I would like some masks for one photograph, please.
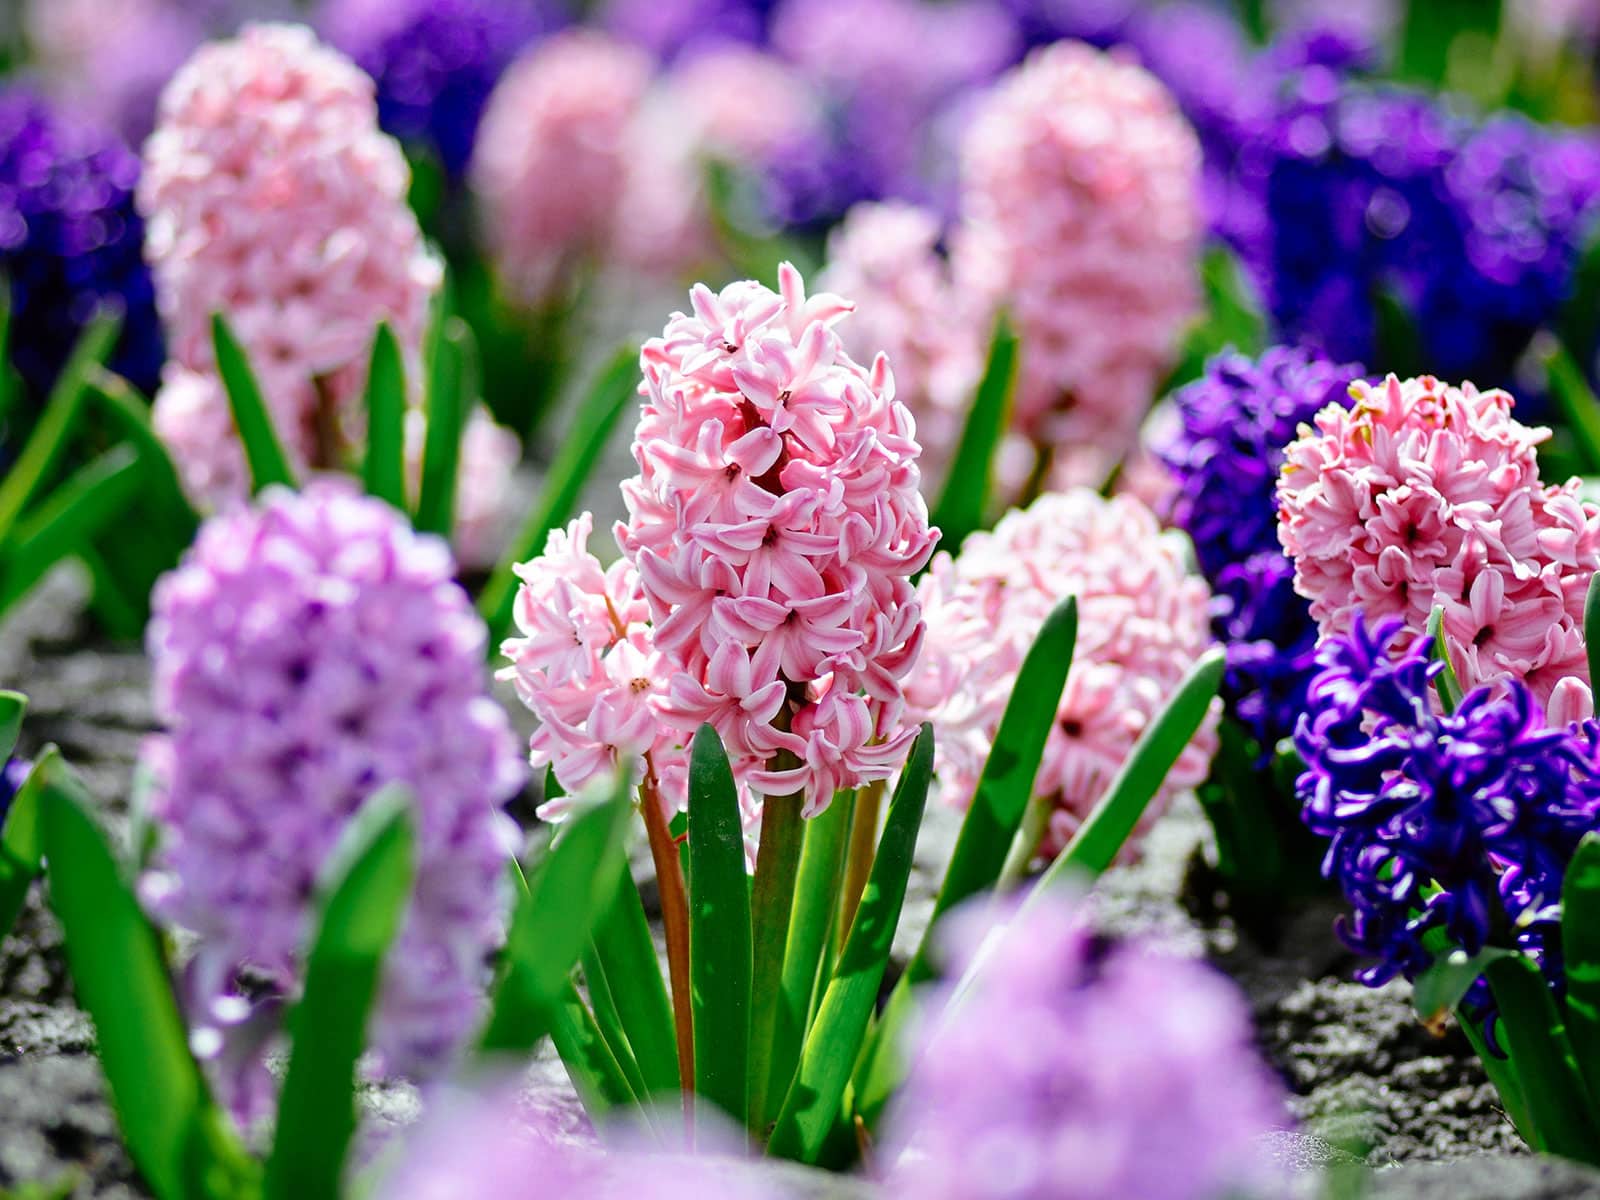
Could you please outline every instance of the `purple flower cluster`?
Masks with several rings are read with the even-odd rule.
[[[1285,1123],[1281,1087],[1255,1053],[1248,1007],[1236,989],[1212,968],[1135,942],[1113,943],[1095,934],[1077,904],[1046,897],[991,931],[992,910],[957,917],[957,968],[977,965],[968,988],[917,1036],[911,1073],[893,1116],[888,1161],[894,1161],[891,1194],[930,1200],[1101,1200],[1106,1197],[1138,1197],[1142,1200],[1214,1200],[1272,1180],[1256,1149],[1260,1133]]]
[[[478,125],[492,90],[506,67],[527,44],[563,23],[553,0],[413,0],[375,4],[373,0],[333,0],[322,20],[331,42],[355,60],[376,82],[380,127],[404,143],[432,151],[451,180],[461,179],[471,158]]]
[[[250,1121],[269,1107],[273,1085],[262,1066],[258,1035],[299,985],[317,874],[362,804],[387,783],[405,784],[413,796],[419,864],[413,898],[388,965],[371,1035],[382,1069],[422,1080],[442,1069],[477,1019],[487,956],[502,935],[505,871],[517,832],[500,809],[524,774],[505,712],[487,695],[484,626],[459,585],[444,541],[415,533],[394,509],[329,478],[298,492],[269,490],[254,508],[237,507],[208,521],[180,567],[157,584],[148,638],[157,713],[167,729],[145,754],[157,784],[150,808],[162,841],[140,891],[156,915],[197,935],[187,988],[196,1039],[234,1110]],[[243,993],[270,998],[253,1014]]]
[[[1284,447],[1295,438],[1299,426],[1328,404],[1342,401],[1348,383],[1362,374],[1358,364],[1336,365],[1313,350],[1273,346],[1257,360],[1229,351],[1209,362],[1204,376],[1173,394],[1178,426],[1157,450],[1176,482],[1170,517],[1194,542],[1198,564],[1213,592],[1213,632],[1228,649],[1228,672],[1221,691],[1228,708],[1270,756],[1279,740],[1292,734],[1314,666],[1316,628],[1307,603],[1293,589],[1293,567],[1278,540],[1275,491]]]
[[[600,6],[600,24],[615,35],[639,45],[664,62],[671,62],[687,52],[701,50],[718,43],[740,43],[759,46],[766,45],[774,0],[608,0]]]
[[[1375,960],[1358,977],[1374,987],[1400,974],[1412,979],[1435,959],[1423,938],[1436,929],[1470,955],[1491,944],[1522,949],[1539,961],[1554,985],[1561,984],[1559,906],[1564,870],[1583,835],[1600,826],[1600,727],[1593,721],[1551,729],[1524,685],[1514,680],[1473,689],[1450,716],[1437,711],[1430,683],[1443,665],[1430,660],[1427,638],[1406,634],[1397,617],[1371,624],[1358,617],[1349,634],[1325,639],[1295,743],[1308,768],[1296,784],[1305,822],[1313,832],[1331,838],[1322,873],[1339,884],[1354,910],[1338,929],[1350,948]],[[1467,1002],[1488,1011],[1487,987],[1481,981]]]
[[[140,167],[138,157],[116,138],[58,114],[32,93],[13,88],[0,90],[0,278],[10,285],[13,306],[10,344],[13,364],[36,397],[51,387],[83,327],[102,305],[121,311],[125,328],[111,364],[146,392],[156,386],[164,353],[152,282],[141,255],[143,224],[132,202]]]

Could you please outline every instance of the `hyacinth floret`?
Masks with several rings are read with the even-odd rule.
[[[1078,629],[1074,659],[1035,781],[1035,795],[1053,802],[1040,852],[1052,856],[1066,844],[1110,784],[1140,734],[1158,714],[1186,671],[1210,644],[1207,588],[1188,568],[1189,548],[1182,533],[1162,530],[1152,512],[1130,495],[1105,499],[1087,489],[1045,494],[1026,509],[1006,514],[992,532],[970,535],[956,558],[940,553],[919,587],[928,633],[925,649],[907,688],[913,718],[934,723],[938,776],[945,799],[962,807],[970,803],[1022,663],[1050,611],[1068,595],[1078,599]],[[1157,819],[1177,793],[1204,780],[1217,745],[1216,707],[1181,754],[1143,818],[1141,832]]]
[[[1208,965],[1170,955],[1147,941],[1113,941],[1096,934],[1079,904],[1052,897],[1024,908],[991,932],[991,912],[957,914],[955,968],[976,966],[955,1005],[934,1014],[912,1038],[910,1075],[891,1117],[891,1194],[942,1200],[1102,1200],[1111,1196],[1153,1200],[1216,1200],[1227,1195],[1282,1195],[1260,1153],[1260,1135],[1287,1123],[1281,1086],[1255,1052],[1248,1006],[1235,987]]]
[[[249,1120],[263,1114],[274,1086],[253,1046],[276,1001],[291,1001],[302,977],[317,874],[363,804],[385,784],[404,784],[412,794],[418,861],[416,886],[393,954],[389,956],[371,1036],[382,1070],[424,1080],[442,1071],[479,1016],[486,959],[502,935],[506,861],[519,839],[500,808],[522,781],[523,771],[505,713],[489,696],[483,665],[485,629],[459,585],[447,546],[434,536],[415,534],[397,511],[337,479],[322,479],[297,494],[279,488],[207,521],[183,563],[157,585],[148,637],[157,713],[165,729],[144,755],[157,781],[150,805],[161,843],[140,891],[155,914],[197,938],[186,989],[197,1040],[233,1109]]]
[[[1199,567],[1213,591],[1212,630],[1228,649],[1228,671],[1221,690],[1230,712],[1240,719],[1266,755],[1293,730],[1314,665],[1316,629],[1305,600],[1293,591],[1293,569],[1278,540],[1275,493],[1285,447],[1324,406],[1337,401],[1362,370],[1355,364],[1336,365],[1311,349],[1276,346],[1254,359],[1230,350],[1209,362],[1203,377],[1173,394],[1176,426],[1155,448],[1175,483],[1169,518],[1192,538]]]
[[[1580,497],[1578,480],[1547,486],[1540,479],[1536,448],[1551,432],[1515,421],[1512,396],[1503,391],[1449,386],[1429,375],[1402,382],[1392,375],[1384,383],[1352,383],[1348,406],[1329,405],[1287,450],[1278,489],[1280,539],[1295,563],[1295,589],[1308,599],[1323,636],[1348,632],[1358,611],[1373,619],[1396,614],[1419,633],[1436,604],[1444,609],[1443,631],[1464,686],[1506,678],[1521,679],[1557,723],[1593,713],[1582,627],[1584,599],[1590,579],[1600,564],[1600,508]]]
[[[1307,827],[1330,840],[1322,874],[1340,885],[1353,910],[1339,922],[1339,934],[1353,950],[1374,960],[1357,977],[1374,987],[1400,974],[1414,980],[1436,957],[1423,941],[1435,929],[1470,955],[1490,945],[1521,949],[1539,961],[1553,985],[1560,986],[1560,898],[1565,869],[1583,836],[1600,825],[1600,729],[1593,721],[1551,726],[1530,691],[1518,681],[1470,690],[1452,715],[1441,712],[1432,685],[1443,664],[1430,658],[1428,637],[1410,634],[1396,616],[1370,620],[1358,614],[1349,632],[1325,639],[1294,743],[1307,767],[1296,786]],[[1480,979],[1467,1001],[1481,1012],[1489,1008],[1488,988]]]

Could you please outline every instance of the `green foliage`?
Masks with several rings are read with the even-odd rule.
[[[41,754],[0,822],[0,940],[10,931],[22,909],[31,883],[41,873],[43,851],[39,809],[45,779],[60,755],[52,745]],[[0,701],[16,693],[0,693]],[[0,765],[6,756],[0,753]],[[4,729],[0,729],[1,743]]]
[[[1563,423],[1573,436],[1582,458],[1585,470],[1592,472],[1600,469],[1600,403],[1571,354],[1558,342],[1552,340],[1545,345],[1542,354],[1551,396],[1563,418]]]
[[[452,527],[459,470],[461,439],[474,398],[467,383],[469,368],[477,356],[470,329],[460,319],[441,315],[429,337],[426,358],[426,427],[420,488],[413,521],[419,531],[448,535]],[[442,301],[439,312],[446,311]]]
[[[273,485],[295,486],[294,474],[274,427],[254,370],[223,314],[213,314],[212,329],[214,350],[219,373],[250,472],[253,494]]]
[[[400,347],[391,327],[385,322],[378,327],[371,354],[365,395],[368,423],[367,443],[363,464],[364,489],[371,495],[386,501],[400,511],[405,511],[404,421],[406,405],[405,369]]]
[[[1204,301],[1203,315],[1190,329],[1184,341],[1177,363],[1161,389],[1163,395],[1201,377],[1208,360],[1229,347],[1251,357],[1260,354],[1269,344],[1268,324],[1263,306],[1243,266],[1232,251],[1222,245],[1212,245],[1206,251],[1201,262],[1201,279]]]
[[[991,499],[994,458],[1009,420],[1016,385],[1019,361],[1019,341],[1007,315],[1002,312],[995,320],[984,371],[974,395],[950,469],[932,515],[932,522],[941,532],[941,548],[954,554],[969,534],[985,526]]]
[[[1444,610],[1439,604],[1432,608],[1426,627],[1426,635],[1430,642],[1429,649],[1430,657],[1444,665],[1434,681],[1436,691],[1445,714],[1453,714],[1463,698],[1463,691],[1450,657],[1443,627]]]

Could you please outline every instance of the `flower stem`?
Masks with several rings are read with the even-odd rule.
[[[756,1135],[763,1137],[768,1120],[769,1084],[785,954],[803,837],[802,820],[803,792],[781,797],[768,797],[764,800],[760,838],[751,901],[753,943],[752,1018],[749,1070],[750,1074],[749,1126]],[[788,751],[780,751],[773,760],[779,770],[796,765]]]
[[[851,830],[842,896],[840,900],[838,945],[844,946],[867,881],[875,854],[884,784],[883,780],[873,780],[859,788]]]
[[[1024,811],[1020,827],[997,881],[997,890],[1006,891],[1021,881],[1036,854],[1047,827],[1053,807],[1052,797],[1035,795],[1029,799]]]
[[[647,755],[647,771],[641,787],[641,805],[657,879],[667,951],[681,1089],[685,1099],[685,1113],[692,1111],[692,1095],[695,1085],[689,949],[689,912],[681,860],[663,812],[653,763],[649,763]]]

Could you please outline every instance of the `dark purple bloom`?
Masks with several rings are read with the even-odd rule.
[[[26,760],[13,757],[8,760],[0,770],[0,827],[2,827],[10,807],[32,768],[32,763]]]
[[[35,398],[49,390],[83,327],[101,306],[121,312],[125,326],[111,365],[142,389],[155,388],[164,354],[152,283],[142,256],[143,224],[132,203],[140,160],[117,138],[56,114],[36,96],[15,88],[0,91],[0,278],[9,283],[12,299],[11,360]]]
[[[1429,660],[1427,638],[1404,634],[1398,617],[1370,625],[1359,616],[1349,635],[1325,640],[1294,743],[1308,767],[1296,787],[1309,829],[1332,840],[1322,867],[1325,877],[1338,882],[1354,909],[1338,930],[1350,948],[1375,960],[1358,977],[1375,986],[1401,973],[1412,980],[1436,958],[1423,939],[1437,930],[1470,955],[1490,945],[1521,949],[1537,959],[1554,986],[1561,986],[1559,904],[1564,871],[1581,838],[1600,824],[1600,727],[1593,722],[1551,729],[1525,687],[1515,680],[1470,691],[1452,716],[1436,711],[1431,682],[1443,665]],[[1480,980],[1467,1003],[1489,1013],[1488,988]]]
[[[411,0],[374,11],[370,0],[336,0],[325,19],[331,39],[375,79],[381,128],[407,144],[432,150],[450,179],[459,179],[470,161],[478,124],[496,81],[521,49],[562,22],[553,0]]]
[[[611,32],[639,44],[664,61],[671,61],[686,51],[717,42],[734,42],[765,45],[774,0],[607,0],[600,8],[600,23]]]
[[[1337,365],[1311,350],[1274,346],[1256,360],[1230,351],[1216,357],[1201,378],[1173,395],[1179,426],[1158,450],[1177,484],[1170,518],[1192,538],[1201,571],[1213,589],[1213,633],[1227,646],[1229,670],[1222,689],[1225,702],[1267,755],[1293,730],[1313,668],[1316,631],[1307,602],[1293,591],[1293,568],[1278,541],[1275,488],[1284,448],[1319,409],[1342,399],[1347,385],[1363,373],[1357,364]]]

